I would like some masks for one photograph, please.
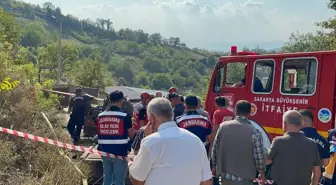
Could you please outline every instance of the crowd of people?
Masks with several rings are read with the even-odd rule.
[[[313,126],[314,116],[309,110],[290,110],[283,114],[283,125],[284,135],[274,138],[269,149],[264,147],[262,133],[251,124],[248,118],[251,111],[251,103],[242,99],[236,103],[234,108],[230,107],[227,99],[222,96],[217,96],[214,102],[216,109],[211,118],[202,107],[200,98],[196,96],[190,96],[184,97],[177,94],[175,88],[171,88],[165,97],[158,91],[154,97],[147,92],[141,93],[141,101],[135,105],[132,111],[125,111],[125,97],[122,91],[114,91],[109,96],[109,104],[104,111],[97,117],[98,143],[98,150],[121,156],[127,156],[132,150],[135,156],[133,163],[129,163],[125,160],[106,157],[102,157],[104,172],[104,185],[124,185],[127,172],[133,185],[219,185],[219,177],[222,185],[252,185],[254,179],[258,178],[259,184],[265,184],[266,176],[272,179],[276,185],[328,185],[336,184],[335,166],[336,158],[329,149],[329,143],[336,139],[336,131],[332,130],[328,139],[323,138]],[[81,121],[74,118],[83,110],[74,107],[76,102],[80,105],[85,105],[83,99],[76,95],[71,101],[70,106],[72,113],[71,118],[77,123]],[[69,126],[74,141],[78,141],[78,130],[74,131],[73,126]]]

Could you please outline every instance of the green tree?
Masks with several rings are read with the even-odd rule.
[[[159,73],[164,72],[161,62],[159,60],[147,57],[147,58],[143,59],[145,60],[143,64],[143,68],[149,71],[150,72],[155,73]]]
[[[151,88],[156,89],[165,89],[165,90],[171,87],[172,86],[172,82],[170,78],[167,74],[161,73],[157,73],[153,75],[151,83]]]
[[[336,0],[330,0],[328,5],[330,6],[328,7],[334,10],[336,10]]]
[[[56,74],[58,59],[58,45],[55,43],[51,44],[50,44],[45,47],[40,47],[38,50],[38,54],[37,59],[39,62],[39,66],[42,68],[46,69],[46,68],[51,70],[53,72],[47,77],[50,78],[54,79],[56,78]],[[68,41],[64,41],[63,43],[62,41],[62,55],[61,59],[62,69],[63,73],[68,73],[74,66],[74,62],[78,60],[79,50],[77,45],[73,43]]]
[[[37,47],[42,45],[48,42],[49,40],[49,35],[48,33],[40,23],[36,22],[33,22],[26,24],[23,30],[24,30],[23,36],[21,42],[22,45],[26,47],[32,46],[33,47]]]
[[[137,30],[136,32],[135,30],[136,38],[137,42],[140,43],[147,43],[149,38],[149,34],[148,33],[144,33],[144,31],[142,30]]]
[[[150,34],[149,41],[153,44],[158,45],[162,43],[162,37],[159,33],[155,33],[151,35]]]
[[[8,49],[13,49],[11,48],[16,47],[20,40],[22,33],[22,32],[14,17],[5,12],[0,8],[0,48],[2,44],[2,46]]]
[[[267,50],[260,48],[260,46],[256,46],[255,48],[251,49],[250,49],[246,47],[245,47],[242,49],[243,51],[254,52],[258,54],[264,54],[268,53]]]
[[[128,83],[123,85],[129,85],[133,84],[134,72],[130,65],[128,63],[118,62],[112,70],[113,73],[115,77],[120,78],[120,77],[124,78],[124,80]]]
[[[82,86],[89,87],[100,88],[104,88],[107,86],[112,85],[112,76],[110,72],[108,72],[106,66],[101,62],[94,60],[96,61],[92,61],[89,59],[85,59],[85,60],[77,62],[74,69],[73,68],[74,79],[76,83]]]
[[[18,65],[30,64],[32,62],[36,62],[34,57],[32,53],[31,54],[29,50],[27,49],[29,48],[21,47],[20,47],[15,56],[14,61],[13,59],[13,64]]]
[[[296,34],[292,33],[289,39],[289,40],[282,49],[285,52],[299,52],[318,51],[329,50],[333,48],[333,39],[327,35],[321,32],[315,34],[311,33],[303,34],[297,32]]]
[[[48,9],[55,10],[56,7],[50,2],[45,2],[43,5],[44,10],[45,9]]]
[[[217,63],[217,59],[216,56],[211,56],[213,55],[209,56],[208,55],[206,62],[206,66],[209,67],[213,68],[216,64]]]
[[[185,78],[180,75],[181,74],[175,73],[172,77],[172,81],[174,85],[176,85],[178,89],[180,89],[185,86],[185,80],[186,82]]]
[[[135,77],[135,84],[140,86],[144,86],[148,85],[148,74],[145,72],[142,72],[138,73]]]
[[[197,72],[202,75],[206,75],[207,72],[206,67],[203,63],[197,62],[194,64],[194,68],[198,71]]]
[[[131,55],[139,55],[140,53],[140,49],[137,43],[132,41],[116,41],[114,45],[114,49],[115,49],[117,53]]]
[[[193,87],[197,85],[197,79],[199,79],[194,77],[196,76],[193,75],[188,77],[187,76],[185,86],[188,87]]]

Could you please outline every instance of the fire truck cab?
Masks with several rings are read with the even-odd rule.
[[[314,114],[314,127],[326,138],[328,134],[328,130],[335,127],[336,101],[336,51],[313,52],[297,53],[284,53],[261,55],[249,52],[237,52],[236,47],[232,47],[230,55],[219,58],[212,75],[205,103],[205,109],[212,115],[215,110],[214,99],[218,96],[225,96],[233,108],[238,100],[246,100],[252,103],[252,110],[249,118],[263,133],[268,140],[266,145],[269,145],[270,140],[276,136],[283,134],[282,125],[282,119],[283,113],[289,110],[309,109]]]

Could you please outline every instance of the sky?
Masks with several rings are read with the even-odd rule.
[[[336,13],[326,7],[329,0],[48,0],[55,5],[60,7],[64,14],[71,14],[81,19],[89,18],[95,20],[98,18],[110,18],[117,30],[121,28],[141,29],[149,33],[159,33],[165,37],[180,37],[181,41],[185,43],[190,47],[195,47],[219,51],[228,51],[232,45],[236,45],[240,48],[246,46],[251,48],[259,46],[265,49],[273,49],[280,48],[288,39],[291,33],[298,31],[304,33],[317,31],[316,22],[326,20]],[[22,0],[34,4],[42,4],[47,0]]]

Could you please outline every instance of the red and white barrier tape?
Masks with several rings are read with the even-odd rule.
[[[0,128],[0,132],[1,132],[28,139],[44,143],[72,150],[74,150],[82,152],[86,152],[92,154],[96,154],[102,156],[120,159],[129,161],[133,161],[133,158],[131,158],[124,156],[119,156],[112,154],[104,152],[90,148],[87,148],[83,146],[79,146],[71,144],[60,142],[56,140],[52,140],[47,138],[37,136],[26,133],[1,127]]]
[[[272,183],[273,185],[273,181],[271,180],[266,180],[265,184],[271,185]],[[258,179],[256,179],[252,182],[256,183],[260,183],[261,181]]]
[[[102,156],[120,159],[128,161],[133,161],[133,155],[132,157],[120,156],[108,153],[93,149],[94,148],[89,148],[82,146],[77,146],[77,145],[60,142],[56,140],[52,140],[47,138],[37,136],[22,132],[2,127],[0,127],[0,132],[9,134],[20,137],[44,143],[67,149],[79,151],[84,153],[86,152],[92,154],[96,154]],[[269,180],[266,180],[266,184],[273,184],[273,181]],[[256,179],[252,182],[257,183],[261,182],[260,181],[259,179]]]
[[[58,91],[43,89],[42,90],[44,91],[53,93],[65,95],[69,96],[73,96],[76,94],[70,93],[69,93]],[[99,101],[104,101],[104,99],[98,98],[91,95],[89,96],[91,96],[95,99]]]

